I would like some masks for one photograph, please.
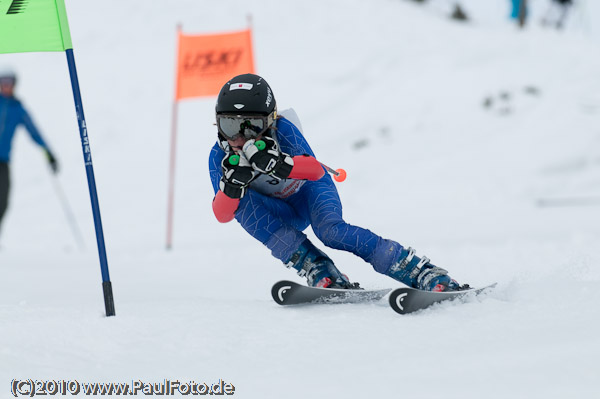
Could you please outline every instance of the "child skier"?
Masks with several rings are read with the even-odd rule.
[[[366,229],[348,224],[342,219],[342,207],[337,190],[330,176],[326,174],[298,127],[288,119],[277,114],[277,106],[272,90],[264,79],[256,74],[238,75],[225,84],[218,95],[216,113],[218,140],[210,152],[209,163],[210,177],[216,194],[212,205],[215,216],[223,224],[235,218],[247,232],[271,250],[272,255],[302,276],[306,276],[308,285],[315,287],[353,289],[358,287],[336,268],[332,260],[311,242],[302,231],[310,225],[318,238],[328,247],[351,252],[372,265],[375,270],[411,287],[431,291],[448,291],[461,289],[458,283],[449,277],[446,270],[432,265],[427,257],[417,257],[413,248],[405,248],[397,242],[383,238]]]

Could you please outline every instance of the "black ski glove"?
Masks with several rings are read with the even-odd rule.
[[[243,147],[243,151],[246,157],[254,169],[262,173],[267,174],[276,178],[281,179],[287,178],[290,174],[294,164],[292,159],[288,154],[282,153],[276,140],[268,136],[264,136],[261,140],[248,140]]]
[[[46,149],[45,152],[47,159],[53,173],[56,174],[58,173],[59,167],[58,162],[50,150]]]
[[[247,187],[257,174],[253,169],[245,158],[235,154],[227,153],[221,163],[223,175],[220,182],[220,190],[226,195],[231,198],[238,199],[242,198],[245,194]]]

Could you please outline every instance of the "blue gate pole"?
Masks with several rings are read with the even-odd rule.
[[[106,316],[114,316],[115,314],[113,293],[109,275],[107,258],[98,199],[94,175],[90,145],[81,97],[75,62],[72,49],[67,49],[66,54],[75,105],[86,171],[95,227],[102,277],[102,283],[106,313]]]

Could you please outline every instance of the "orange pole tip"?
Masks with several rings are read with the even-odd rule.
[[[334,175],[334,180],[338,182],[342,182],[346,179],[347,175],[346,171],[345,170],[340,168],[336,170],[337,174],[338,175]]]

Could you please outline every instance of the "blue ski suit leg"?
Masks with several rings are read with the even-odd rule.
[[[353,253],[372,265],[377,272],[385,274],[393,263],[397,260],[403,247],[397,242],[385,239],[364,228],[346,223],[342,216],[342,205],[336,188],[329,175],[317,182],[309,182],[303,186],[299,194],[304,197],[302,201],[307,205],[312,228],[316,236],[328,247]]]
[[[270,249],[273,256],[285,263],[298,248],[302,242],[306,239],[306,235],[301,232],[308,227],[309,221],[301,216],[295,208],[284,200],[264,195],[250,189],[242,199],[235,214],[235,218],[247,232]]]
[[[351,252],[373,265],[377,272],[385,274],[398,258],[403,247],[395,241],[384,239],[368,230],[346,223],[342,216],[342,207],[338,193],[333,182],[328,175],[318,181],[306,181],[299,191],[287,199],[278,199],[260,194],[250,189],[242,200],[235,217],[246,231],[269,248],[274,256],[285,263],[307,237],[302,231],[310,224],[316,236],[328,247]]]

